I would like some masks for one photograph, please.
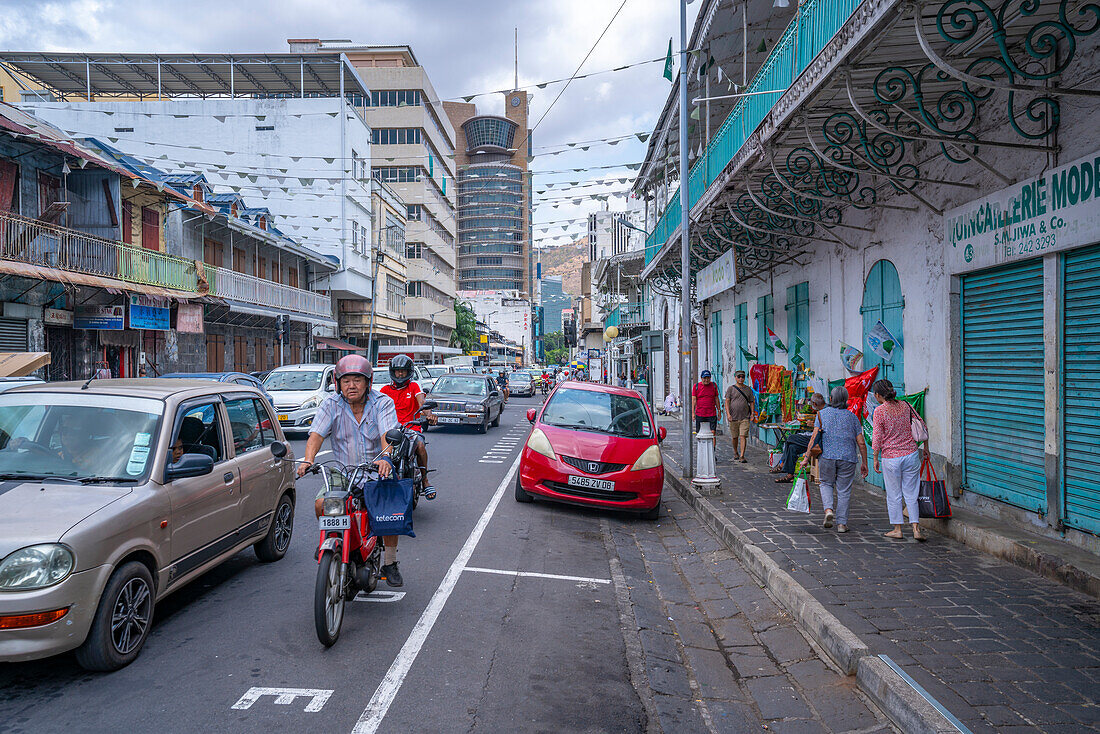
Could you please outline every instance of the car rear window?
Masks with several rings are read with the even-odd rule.
[[[543,423],[559,427],[603,433],[632,438],[648,438],[653,435],[652,426],[643,401],[637,397],[597,391],[564,388],[557,390],[547,403],[541,418]]]

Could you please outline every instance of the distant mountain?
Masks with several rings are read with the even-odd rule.
[[[544,276],[562,276],[563,282],[563,292],[574,295],[581,295],[581,270],[583,263],[587,261],[587,255],[588,241],[587,237],[582,237],[569,244],[543,248],[541,252],[542,272]]]

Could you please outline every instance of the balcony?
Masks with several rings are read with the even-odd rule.
[[[8,212],[0,212],[0,259],[36,266],[119,280],[130,283],[167,288],[194,293],[198,286],[195,262],[156,251],[133,247],[121,242],[101,238],[72,229],[44,223]]]
[[[604,320],[604,327],[616,326],[621,329],[648,325],[645,303],[624,303],[616,306]]]
[[[332,319],[331,301],[329,296],[277,283],[255,276],[243,274],[222,267],[206,266],[205,271],[210,287],[209,293],[213,296],[239,302],[270,308],[275,311],[296,313],[302,315]]]
[[[693,207],[734,158],[748,139],[799,75],[806,69],[857,9],[862,0],[805,0],[777,43],[744,92],[748,93],[775,92],[741,98],[714,137],[704,153],[691,168],[688,179],[689,207]],[[645,263],[649,263],[682,222],[678,190],[669,197],[669,205],[646,240]]]

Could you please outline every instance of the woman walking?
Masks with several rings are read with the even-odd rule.
[[[809,445],[814,445],[819,433],[823,431],[822,452],[819,460],[820,492],[825,512],[823,527],[832,528],[835,519],[838,533],[848,533],[848,513],[852,486],[858,461],[862,478],[868,475],[867,450],[858,418],[846,408],[850,394],[842,385],[833,389],[830,395],[830,406],[818,411]],[[811,451],[807,449],[803,462],[808,467]],[[836,498],[834,505],[834,489]]]
[[[902,509],[903,501],[912,525],[913,538],[919,541],[925,540],[919,525],[918,495],[920,482],[919,475],[921,460],[911,426],[916,411],[907,403],[897,400],[896,391],[889,380],[881,379],[873,384],[872,391],[881,404],[874,411],[872,418],[872,446],[875,470],[882,473],[886,492],[889,520],[894,528],[884,536],[893,539],[902,539],[903,514]],[[922,452],[927,458],[928,450],[926,443]]]

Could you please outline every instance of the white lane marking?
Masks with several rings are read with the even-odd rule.
[[[398,601],[406,596],[406,592],[398,592],[377,590],[368,594],[361,591],[354,597],[353,601],[362,602],[391,603]]]
[[[274,704],[289,705],[298,697],[310,697],[310,701],[302,711],[307,712],[320,712],[322,708],[334,691],[326,689],[305,689],[283,688],[252,687],[230,708],[240,710],[248,710],[262,696],[269,695],[275,697]]]
[[[473,553],[520,463],[521,457],[517,456],[436,590],[386,674],[353,729],[353,734],[372,734],[377,731],[453,590],[462,572]]]
[[[511,570],[493,569],[467,566],[464,570],[474,572],[504,575],[541,578],[562,580],[582,582],[594,584],[609,584],[611,580],[586,577],[517,571]]]
[[[479,459],[479,463],[483,463],[500,464],[504,463],[504,460],[497,460]]]

